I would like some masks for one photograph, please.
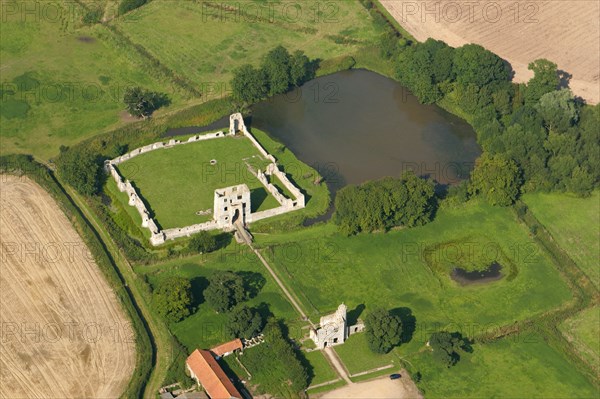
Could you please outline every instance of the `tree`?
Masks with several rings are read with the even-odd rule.
[[[543,59],[539,59],[532,62],[528,65],[528,69],[534,72],[534,76],[528,82],[525,94],[525,99],[526,103],[532,105],[537,103],[542,96],[550,92],[557,90],[560,82],[557,70],[557,65],[549,60]]]
[[[457,363],[460,358],[459,351],[466,350],[470,350],[470,346],[466,340],[458,333],[451,333],[443,331],[433,333],[430,338],[429,344],[433,351],[434,358],[445,366],[450,367]]]
[[[154,111],[163,106],[167,105],[171,102],[166,95],[144,89],[140,87],[129,87],[125,92],[123,100],[126,106],[127,111],[133,116],[146,118],[150,116]]]
[[[189,280],[184,277],[168,277],[160,281],[158,285],[154,290],[152,295],[154,307],[160,315],[170,322],[177,322],[190,315],[191,311],[192,299],[191,284]]]
[[[201,253],[206,253],[211,252],[217,249],[217,243],[215,237],[206,231],[202,231],[193,236],[188,245],[188,247],[191,251]]]
[[[102,179],[102,174],[101,161],[97,155],[90,150],[85,148],[81,149],[65,149],[61,153],[56,162],[59,176],[78,192],[84,195],[94,195],[100,191]]]
[[[265,73],[262,69],[255,69],[251,64],[246,64],[234,71],[234,76],[231,83],[232,87],[232,96],[237,100],[249,104],[254,103],[266,97],[268,92],[267,81],[267,77]]]
[[[588,197],[592,192],[594,188],[594,178],[584,167],[578,166],[573,169],[573,171],[571,175],[571,179],[567,183],[567,189],[572,192],[581,197]]]
[[[366,338],[369,348],[376,353],[387,353],[395,346],[400,344],[402,332],[402,326],[399,317],[392,315],[385,309],[377,308],[370,312],[365,319]]]
[[[245,299],[245,294],[243,280],[241,276],[235,273],[228,271],[224,272],[217,272],[208,278],[209,284],[204,293],[204,297],[206,301],[215,311],[220,312],[228,311],[238,303]]]
[[[471,177],[471,184],[469,189],[470,195],[480,195],[493,205],[508,206],[514,202],[518,195],[521,182],[518,168],[515,162],[511,160],[507,160],[499,155],[494,156],[484,153],[477,161]]]
[[[543,95],[536,106],[536,108],[549,130],[554,131],[564,132],[578,121],[578,109],[571,91],[567,89],[561,89],[561,90],[550,92]]]
[[[259,312],[255,309],[242,305],[233,309],[228,315],[228,323],[226,326],[227,334],[234,338],[244,338],[249,339],[257,335],[261,330],[263,326],[263,319]]]
[[[287,49],[282,46],[278,46],[268,52],[263,61],[262,67],[268,79],[268,90],[270,95],[285,93],[291,85],[290,69],[291,57]]]
[[[453,67],[457,82],[463,85],[474,84],[480,87],[496,82],[508,81],[510,77],[510,73],[509,68],[501,58],[479,45],[473,44],[467,44],[454,50]]]
[[[314,78],[314,72],[309,59],[302,50],[296,50],[292,55],[290,59],[290,82],[292,85],[299,86],[311,79]]]

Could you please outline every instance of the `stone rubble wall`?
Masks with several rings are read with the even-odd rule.
[[[168,148],[178,145],[187,144],[195,142],[225,137],[228,136],[222,131],[217,131],[219,132],[197,135],[193,136],[183,141],[175,139],[170,139],[167,143],[163,142],[158,142],[135,149],[130,152],[125,154],[110,161],[111,164],[116,165],[131,159],[138,155],[159,149]]]
[[[136,208],[142,219],[142,227],[149,229],[152,235],[150,241],[152,245],[159,245],[168,240],[184,237],[188,237],[201,231],[214,230],[223,228],[214,219],[210,221],[179,228],[160,230],[137,192],[129,180],[125,180],[120,174],[116,166],[141,154],[160,149],[170,148],[174,146],[212,139],[227,137],[236,133],[236,126],[251,142],[264,157],[271,161],[265,173],[258,171],[256,176],[266,189],[280,203],[279,207],[263,211],[251,213],[246,216],[246,222],[249,223],[279,215],[305,207],[305,197],[297,187],[289,181],[285,173],[279,170],[276,159],[266,151],[247,129],[240,113],[230,115],[230,124],[229,135],[221,131],[213,133],[192,136],[183,141],[172,139],[167,142],[158,142],[135,149],[119,157],[106,161],[105,168],[115,180],[119,191],[126,192],[129,198],[129,205]],[[273,184],[269,183],[267,175],[275,175],[285,187],[296,198],[290,199],[285,197]],[[233,230],[233,226],[230,227],[224,230]]]

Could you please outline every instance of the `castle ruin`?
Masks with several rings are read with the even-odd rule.
[[[320,322],[318,327],[310,330],[310,337],[314,342],[318,350],[319,349],[324,349],[325,347],[343,344],[350,335],[364,331],[364,325],[361,321],[352,326],[347,326],[347,306],[342,303],[338,308],[335,313],[321,317]]]

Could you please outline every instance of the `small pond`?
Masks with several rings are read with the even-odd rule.
[[[500,280],[503,276],[501,272],[502,267],[498,262],[493,262],[489,267],[483,270],[475,271],[467,271],[464,269],[457,267],[453,269],[450,275],[452,279],[462,285],[478,284],[491,282],[493,281]]]

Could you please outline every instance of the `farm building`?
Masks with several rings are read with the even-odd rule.
[[[197,349],[186,359],[186,364],[191,376],[198,384],[202,386],[205,391],[211,399],[242,399],[242,396],[234,386],[217,362],[210,351]]]
[[[241,340],[238,338],[231,341],[222,344],[215,347],[210,350],[215,356],[219,357],[226,356],[233,353],[234,351],[243,349],[243,345]]]

